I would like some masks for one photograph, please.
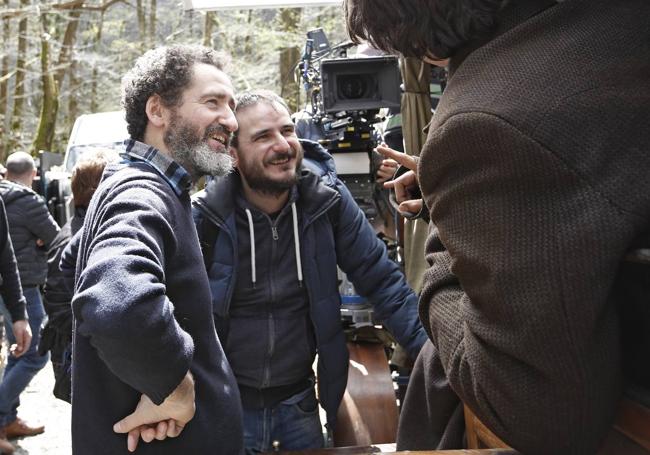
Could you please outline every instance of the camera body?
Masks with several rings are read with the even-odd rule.
[[[338,176],[348,188],[368,219],[372,222],[379,214],[377,198],[379,190],[375,182],[375,173],[382,159],[373,152],[379,138],[374,125],[386,119],[379,116],[381,108],[399,109],[401,100],[401,79],[397,57],[384,55],[348,57],[347,50],[354,45],[350,41],[331,48],[322,28],[307,32],[307,41],[299,67],[305,90],[311,99],[311,110],[308,121],[310,127],[304,127],[310,133],[304,137],[319,141],[333,156]]]
[[[322,109],[327,115],[343,111],[349,112],[370,111],[385,108],[399,108],[401,95],[400,90],[400,77],[397,56],[378,56],[374,57],[336,59],[326,59],[321,61],[320,69],[321,79]]]

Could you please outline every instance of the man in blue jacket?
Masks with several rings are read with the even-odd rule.
[[[298,140],[286,103],[278,96],[269,91],[254,91],[239,96],[236,112],[239,128],[231,147],[237,171],[213,182],[194,201],[194,216],[201,239],[211,288],[216,327],[237,380],[244,410],[244,439],[247,453],[270,451],[275,440],[283,451],[322,447],[323,441],[314,386],[313,360],[318,351],[319,400],[327,413],[328,428],[332,431],[347,381],[348,354],[340,317],[341,302],[337,284],[337,265],[344,271],[359,293],[373,304],[375,314],[414,358],[427,338],[417,316],[417,299],[394,262],[387,257],[386,250],[348,191],[336,177],[331,156],[316,143]]]
[[[241,406],[236,383],[216,334],[211,316],[210,291],[191,214],[189,192],[192,182],[204,174],[223,174],[232,168],[228,149],[231,133],[236,130],[233,85],[224,71],[223,56],[206,47],[178,45],[151,50],[141,57],[123,81],[123,98],[129,134],[122,163],[108,166],[86,212],[82,230],[65,251],[62,261],[69,272],[70,257],[76,256],[75,294],[72,303],[74,322],[72,385],[72,449],[77,454],[116,454],[137,449],[142,454],[219,454],[238,455],[242,450]],[[137,447],[140,438],[149,443]]]

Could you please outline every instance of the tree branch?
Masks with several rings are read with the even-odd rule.
[[[85,5],[85,0],[73,0],[65,3],[61,3],[40,5],[34,5],[23,8],[8,9],[0,12],[0,19],[7,18],[14,18],[26,15],[31,15],[61,11],[80,10],[86,12],[98,11],[103,12],[116,3],[123,3],[129,6],[133,7],[132,3],[126,0],[107,0],[103,3],[99,5]]]

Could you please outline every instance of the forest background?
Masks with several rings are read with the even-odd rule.
[[[70,0],[66,1],[0,0],[0,11],[2,44],[0,50],[0,163],[4,163],[8,154],[18,151],[26,151],[35,155],[41,150],[63,153],[75,118],[82,114],[120,109],[120,79],[143,52],[153,47],[178,43],[206,45],[229,53],[232,57],[232,66],[229,73],[237,90],[264,88],[275,90],[289,100],[294,111],[306,103],[293,69],[300,59],[308,30],[322,27],[333,45],[346,39],[341,6],[275,9],[230,10],[207,12],[185,11],[181,0]]]

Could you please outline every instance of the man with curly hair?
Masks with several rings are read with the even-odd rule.
[[[416,169],[420,187],[432,224],[425,251],[429,265],[420,299],[420,317],[432,343],[425,345],[416,364],[401,417],[398,448],[456,448],[462,444],[462,408],[459,397],[496,435],[525,454],[594,454],[603,443],[613,421],[624,384],[643,377],[648,387],[647,352],[634,366],[626,362],[630,351],[618,320],[631,302],[644,299],[645,327],[638,330],[648,332],[647,277],[629,278],[621,262],[631,248],[647,247],[650,236],[650,152],[650,76],[650,3],[644,0],[526,0],[345,0],[348,29],[354,41],[367,40],[377,48],[440,64],[448,59],[450,77],[432,123]]]
[[[131,138],[126,140],[122,163],[108,166],[86,212],[82,231],[64,252],[63,267],[69,275],[76,258],[75,293],[72,303],[74,322],[72,394],[72,440],[74,453],[115,454],[137,450],[144,454],[216,453],[239,454],[242,450],[242,417],[238,388],[214,329],[209,285],[190,211],[189,187],[202,175],[225,175],[233,167],[228,151],[231,134],[237,129],[233,84],[224,72],[224,56],[203,46],[176,46],[148,50],[123,79],[123,105]],[[148,443],[137,446],[140,439]]]

